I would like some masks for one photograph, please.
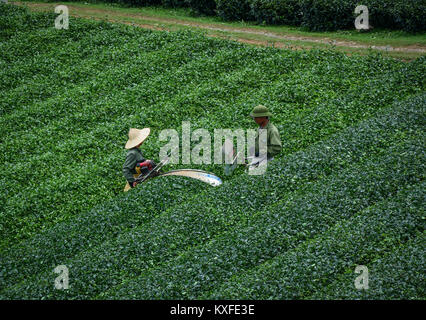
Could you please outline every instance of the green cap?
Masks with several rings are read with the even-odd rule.
[[[250,114],[251,117],[268,117],[273,115],[269,112],[268,108],[262,105],[257,105]]]

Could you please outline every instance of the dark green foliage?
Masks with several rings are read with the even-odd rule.
[[[123,147],[129,126],[149,124],[153,129],[153,134],[143,151],[147,156],[155,158],[161,144],[156,138],[160,130],[171,127],[179,129],[183,120],[190,120],[194,127],[204,127],[211,131],[215,128],[254,127],[247,115],[250,109],[260,101],[268,105],[275,114],[274,120],[281,131],[285,154],[300,150],[338,131],[348,125],[364,119],[393,101],[419,91],[423,86],[424,58],[408,64],[382,59],[377,56],[349,59],[344,55],[319,51],[297,52],[247,47],[237,43],[207,38],[195,33],[161,33],[103,23],[72,20],[71,29],[64,33],[40,19],[40,28],[16,33],[12,40],[1,42],[0,110],[2,114],[0,130],[3,138],[1,146],[2,181],[5,191],[1,197],[4,207],[2,248],[18,242],[59,221],[75,216],[121,191],[123,180],[119,169],[124,158]],[[223,168],[203,167],[221,174]],[[32,169],[22,172],[30,160]]]
[[[302,21],[302,26],[306,27],[310,30],[315,31],[323,31],[354,28],[355,13],[354,13],[357,1],[353,0],[301,0],[301,9],[303,18]]]
[[[368,6],[370,24],[376,28],[385,28],[398,29],[410,32],[424,32],[426,29],[425,25],[426,5],[426,0],[396,0],[392,1],[384,0],[368,0],[364,1],[354,0],[300,0],[303,19],[302,24],[310,30],[321,31],[343,29],[350,29],[354,28],[354,22],[356,15],[354,12],[356,7],[361,4]]]
[[[68,31],[54,29],[52,16],[30,13],[12,6],[1,6],[0,25],[4,31],[0,45],[0,174],[1,194],[0,297],[38,299],[117,298],[215,297],[244,296],[307,297],[322,293],[320,284],[339,287],[337,282],[354,263],[377,261],[422,232],[425,217],[419,218],[424,176],[425,78],[426,58],[404,63],[375,55],[350,57],[331,51],[296,51],[249,47],[235,42],[208,38],[193,32],[155,32],[121,25],[72,19]],[[268,167],[268,174],[260,177],[237,173],[218,188],[182,178],[159,178],[123,195],[124,179],[121,175],[127,128],[150,126],[154,132],[142,149],[146,156],[157,160],[158,150],[164,143],[157,141],[159,131],[168,128],[180,129],[182,120],[190,121],[192,128],[255,128],[247,113],[259,102],[267,105],[274,114],[273,121],[280,131],[284,151]],[[286,276],[301,280],[301,285],[284,290],[269,266],[287,266],[296,272]],[[70,291],[55,291],[53,268],[62,263],[70,268]],[[352,239],[360,239],[364,234],[355,232],[366,220],[372,223],[365,229],[366,241],[346,250]],[[255,283],[262,271],[271,285],[243,289],[240,284]],[[408,272],[416,282],[420,277],[413,274],[425,263],[413,252],[413,269]],[[198,165],[202,168],[222,175],[223,167]],[[388,295],[375,291],[378,298],[399,297],[394,288]],[[422,291],[412,294],[400,293],[400,297],[422,297]],[[308,260],[295,264],[293,257],[304,257]],[[37,20],[36,27],[18,23]],[[318,268],[307,263],[318,258]]]
[[[329,31],[341,29],[353,29],[356,15],[354,12],[356,7],[361,4],[368,6],[370,24],[376,28],[383,28],[398,29],[410,32],[424,32],[426,29],[425,23],[426,7],[426,0],[396,0],[392,1],[384,0],[368,0],[364,1],[354,0],[251,0],[251,7],[252,13],[258,22],[274,23],[294,25],[301,25],[313,31]]]
[[[183,7],[187,6],[187,0],[162,0],[162,5],[166,7],[171,7],[175,8],[179,7]]]
[[[21,257],[29,256],[41,256],[45,262],[52,253],[58,258],[48,269],[63,260],[73,270],[75,287],[65,295],[53,289],[49,282],[49,273],[36,273],[37,281],[30,286],[25,282],[27,298],[38,296],[48,298],[70,297],[88,298],[120,283],[122,278],[135,277],[147,268],[156,274],[156,265],[167,261],[184,250],[190,250],[171,264],[179,268],[192,253],[189,247],[214,239],[211,243],[198,247],[203,251],[195,256],[204,257],[216,265],[218,260],[231,265],[234,273],[238,264],[242,263],[245,268],[258,259],[254,253],[247,255],[247,249],[229,243],[241,237],[251,250],[260,250],[263,260],[277,250],[284,250],[283,245],[292,247],[290,240],[303,241],[341,219],[347,219],[356,212],[376,201],[389,197],[402,185],[418,182],[418,172],[424,172],[421,141],[398,146],[399,139],[420,134],[425,122],[425,113],[417,106],[425,104],[425,96],[405,104],[399,105],[377,118],[350,129],[327,141],[273,165],[265,178],[242,176],[233,183],[214,190],[208,189],[206,193],[186,203],[172,207],[161,216],[121,234],[116,240],[112,238],[100,246],[91,247],[69,260],[73,247],[80,244],[82,238],[87,234],[92,245],[100,242],[91,240],[91,233],[79,234],[78,222],[74,232],[60,232],[57,228],[51,234],[63,235],[68,240],[57,243],[61,246],[51,251],[32,253],[31,251],[50,242],[44,236],[20,252],[10,251],[20,257],[20,276],[33,275],[36,269],[29,267],[27,273]],[[153,286],[157,292],[142,290],[138,287],[144,283],[140,280],[128,282],[132,291],[120,290],[120,297],[140,297],[151,292],[151,297],[176,297],[183,292],[190,294],[194,289],[187,287],[184,291],[177,288],[174,294],[157,290],[168,290],[161,283]],[[138,193],[123,201],[118,199],[112,203],[119,212],[137,213]],[[109,218],[108,205],[91,212],[87,217],[94,216],[95,225],[86,222],[82,225],[95,230],[106,223],[101,218],[104,213]],[[21,296],[23,290],[18,286],[4,292],[8,298]],[[271,240],[286,234],[292,237],[277,247]],[[234,201],[231,211],[228,204],[237,190],[245,196],[239,201]],[[244,259],[236,255],[238,263],[231,258],[239,252],[241,248]],[[268,203],[278,203],[265,212],[263,208]],[[198,281],[197,288],[214,283]],[[3,261],[19,261],[3,255]],[[108,239],[108,234],[99,233],[100,239]],[[10,280],[13,274],[3,272]],[[271,193],[257,190],[276,190]],[[218,247],[219,242],[224,242],[224,247]],[[157,204],[158,198],[154,198],[152,204]],[[232,250],[233,254],[226,254],[226,250]],[[218,238],[213,235],[223,232]],[[14,270],[11,264],[8,270]],[[122,221],[127,223],[125,216]],[[163,276],[168,273],[160,272]],[[222,258],[217,255],[224,254]]]
[[[98,3],[116,3],[120,4],[124,6],[161,6],[174,8],[183,7],[187,7],[188,5],[188,1],[190,0],[85,0],[81,0],[81,2]],[[73,1],[75,0],[64,0],[64,2]],[[50,0],[46,0],[49,2],[54,2],[56,1]]]
[[[402,30],[413,33],[418,32],[424,32],[426,28],[424,16],[426,15],[426,0],[397,0],[393,1],[383,0],[367,0],[365,1],[358,1],[357,4],[362,4],[367,6],[369,10],[369,19],[370,25],[374,28],[385,28]]]
[[[52,25],[51,21],[55,19],[56,14],[52,13],[42,13],[39,15],[34,15],[29,12],[24,8],[19,6],[14,6],[8,5],[3,2],[0,2],[0,38],[1,42],[5,41],[17,33],[22,32],[28,31],[32,29],[45,28]]]
[[[251,0],[251,11],[254,18],[258,23],[277,24],[293,25],[298,26],[302,23],[302,13],[301,9],[300,0]]]
[[[389,8],[390,13],[388,15],[392,17],[392,21],[395,29],[401,29],[410,32],[426,31],[426,0],[400,0],[396,1],[393,7]]]
[[[289,250],[273,258],[246,272],[237,274],[229,281],[222,284],[203,298],[214,299],[300,299],[311,298],[312,293],[322,292],[321,298],[347,299],[354,298],[370,298],[381,299],[385,298],[408,299],[418,297],[420,292],[409,292],[402,290],[408,284],[416,284],[420,289],[422,281],[411,272],[412,267],[407,263],[404,268],[409,275],[401,277],[393,270],[383,273],[374,272],[371,267],[375,264],[375,260],[386,252],[392,251],[402,243],[417,237],[424,238],[423,231],[418,229],[422,224],[421,210],[425,195],[424,190],[426,184],[422,183],[403,189],[396,195],[386,200],[378,202],[371,206],[357,213],[353,217],[341,222],[337,221],[329,230],[316,236],[311,234],[313,240],[304,242],[300,245],[296,244]],[[364,290],[364,294],[355,288],[354,281],[357,276],[354,272],[356,265],[365,265],[370,269],[369,286],[375,294],[371,294],[370,290]],[[339,286],[338,281],[346,286],[347,296],[332,288],[326,288],[337,277],[347,273],[345,281],[339,279],[334,283]],[[270,226],[271,230],[267,236],[280,235],[290,243],[291,235],[288,230],[274,231],[278,227]],[[414,270],[421,270],[420,266],[425,264],[424,258],[414,255],[408,255],[412,260]],[[401,290],[391,295],[387,294],[379,294],[379,289],[385,289],[388,285],[391,289],[398,286]],[[393,273],[396,286],[391,280],[384,284],[379,282],[377,278],[392,277]],[[310,228],[316,221],[306,223]],[[320,294],[314,294],[314,299],[318,299]],[[305,226],[304,231],[308,231]]]
[[[363,1],[357,0],[102,0],[101,2],[110,2],[133,6],[157,6],[161,5],[165,7],[189,7],[194,14],[200,15],[216,15],[227,20],[254,20],[259,23],[292,25],[297,26],[303,26],[312,31],[331,31],[341,29],[354,29],[355,9],[359,5],[367,5],[370,15],[370,24],[375,28],[383,28],[398,29],[413,33],[425,31],[426,0],[367,0]],[[91,2],[97,2],[97,0],[83,0]]]
[[[186,0],[188,4],[188,5],[195,14],[211,15],[215,15],[216,13],[216,1],[214,0]]]
[[[217,285],[223,283],[223,287],[235,291],[235,295],[206,296],[207,298],[236,299],[242,298],[257,299],[266,299],[301,298],[300,288],[297,287],[298,281],[289,281],[289,285],[293,285],[285,297],[280,296],[280,285],[284,277],[279,272],[285,273],[289,270],[288,266],[274,266],[269,269],[276,282],[274,286],[263,269],[252,278],[257,283],[246,283],[237,279],[235,283],[226,284],[226,280],[244,270],[293,248],[306,241],[315,254],[320,242],[329,249],[330,241],[334,241],[344,253],[348,254],[351,243],[356,236],[363,238],[362,247],[353,245],[360,252],[370,250],[375,253],[376,247],[374,241],[378,243],[382,240],[376,233],[386,233],[389,240],[385,243],[389,248],[399,240],[404,241],[407,236],[414,236],[417,227],[421,225],[421,218],[418,214],[425,196],[421,192],[423,185],[404,193],[389,204],[377,205],[378,209],[363,211],[360,220],[355,214],[373,203],[392,196],[396,189],[420,182],[418,178],[411,179],[411,169],[414,177],[425,171],[421,164],[425,159],[421,152],[423,145],[416,133],[405,146],[380,150],[380,157],[370,152],[366,159],[375,159],[361,162],[323,180],[284,196],[278,204],[271,196],[271,205],[255,214],[250,213],[245,223],[240,223],[235,229],[221,234],[204,245],[195,247],[168,263],[144,273],[141,277],[128,282],[112,292],[114,298],[133,297],[137,299],[155,298],[182,299],[191,299],[203,297],[203,292],[207,292]],[[327,228],[339,221],[350,228],[345,235],[350,237],[347,245],[341,242],[342,235],[339,227],[331,236],[319,238],[313,244],[309,239],[325,232]],[[309,287],[312,273],[302,273],[309,261],[315,261],[312,257],[308,259],[293,259],[291,264],[299,269],[298,273],[289,272],[289,276],[305,275],[307,283],[302,285]],[[247,296],[244,292],[250,292],[262,285],[270,286],[272,292]],[[332,259],[324,255],[323,260],[333,264],[348,262],[344,256]],[[386,123],[395,121],[400,111],[378,119],[376,123],[382,120]],[[363,224],[372,228],[375,233],[366,238],[367,231],[355,233]],[[352,130],[355,132],[364,129],[375,130],[370,121]],[[393,217],[393,213],[406,208],[409,202],[411,209]],[[405,119],[414,120],[414,100],[411,105],[412,114]],[[419,132],[421,122],[411,128],[414,132]],[[302,247],[298,252],[306,255],[306,250]],[[398,182],[397,172],[403,173]],[[283,191],[270,186],[269,190]],[[408,192],[409,196],[406,203],[405,198]],[[173,286],[164,286],[167,282]],[[104,297],[109,297],[111,293],[107,293]],[[318,265],[322,259],[317,259]],[[420,117],[424,118],[424,111]]]
[[[250,6],[250,0],[216,0],[217,8],[217,15],[222,18],[226,20],[253,20],[253,18]]]
[[[176,177],[172,177],[162,180],[148,182],[144,188],[136,195],[129,193],[121,195],[114,201],[106,202],[95,209],[84,213],[65,223],[59,223],[41,234],[33,237],[11,250],[5,251],[2,255],[2,272],[0,289],[17,282],[29,275],[56,266],[61,261],[80,252],[101,244],[109,239],[113,239],[122,232],[128,231],[142,224],[148,223],[163,211],[174,207],[183,201],[188,201],[197,193],[206,189],[206,185],[200,182]],[[120,211],[117,210],[117,200],[120,204]],[[35,257],[43,257],[43,261],[33,258]],[[15,265],[17,260],[21,261],[19,266]]]
[[[390,250],[384,251],[384,255],[378,256],[368,264],[369,278],[369,290],[354,290],[354,280],[357,275],[350,269],[338,277],[330,284],[324,287],[308,298],[313,299],[383,299],[383,298],[395,300],[404,299],[417,300],[426,298],[426,293],[424,284],[426,280],[425,270],[426,244],[426,235],[423,231],[415,238],[396,246],[394,250]],[[419,190],[420,194],[424,194],[424,185],[423,190]],[[411,203],[407,203],[407,206],[413,207]]]
[[[379,27],[392,29],[397,28],[393,17],[391,11],[394,5],[399,0],[391,2],[387,0],[368,0],[362,3],[368,7],[369,11],[369,22],[372,27],[375,28]]]

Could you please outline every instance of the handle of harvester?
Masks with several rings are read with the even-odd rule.
[[[144,176],[142,174],[134,180],[139,183],[144,182],[152,173],[153,172],[157,172],[170,161],[171,154],[178,148],[180,147],[178,146],[168,152],[165,158],[162,159],[149,173]]]

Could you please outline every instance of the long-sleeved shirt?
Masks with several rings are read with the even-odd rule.
[[[258,128],[261,129],[266,129],[267,131],[267,158],[269,159],[275,156],[281,152],[282,148],[282,143],[281,141],[279,132],[277,128],[269,121],[268,120],[268,124],[263,128]],[[255,154],[258,155],[259,153],[259,135],[260,131],[258,131],[255,138]]]
[[[125,163],[124,163],[122,171],[124,176],[131,186],[135,180],[133,174],[137,174],[135,168],[137,163],[144,162],[145,160],[140,149],[138,148],[133,148],[129,150],[128,151],[126,157]]]

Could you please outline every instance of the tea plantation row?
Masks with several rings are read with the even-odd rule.
[[[251,108],[259,102],[267,104],[275,115],[274,120],[281,132],[285,155],[300,150],[374,114],[394,101],[422,91],[424,87],[425,58],[406,64],[377,56],[361,57],[348,57],[342,54],[322,51],[296,52],[265,48],[252,48],[233,42],[207,38],[199,34],[187,32],[174,33],[149,31],[131,27],[72,19],[69,31],[54,29],[52,15],[28,13],[25,9],[2,4],[0,19],[3,40],[0,45],[0,64],[1,148],[2,213],[0,250],[15,245],[60,222],[77,216],[94,206],[114,197],[121,192],[123,183],[120,168],[124,159],[124,145],[128,128],[150,126],[154,132],[144,147],[145,156],[156,159],[161,143],[157,140],[160,130],[170,128],[180,129],[181,121],[190,121],[193,129],[203,127],[212,132],[214,128],[255,128],[247,116]],[[222,175],[221,166],[198,166]],[[31,21],[37,21],[34,28]]]
[[[269,265],[289,265],[288,259],[302,252],[309,260],[311,240],[324,239],[337,247],[337,226],[344,228],[343,240],[370,212],[381,212],[391,204],[401,208],[414,198],[411,211],[397,210],[376,218],[368,233],[383,231],[383,235],[350,250],[331,270],[327,264],[318,264],[318,281],[347,293],[337,280],[346,281],[346,270],[357,262],[356,253],[365,252],[361,262],[376,264],[382,255],[374,250],[392,250],[420,237],[423,220],[416,215],[424,175],[425,57],[406,64],[377,56],[351,57],[331,51],[295,51],[251,47],[190,32],[157,32],[106,23],[71,19],[69,30],[57,30],[53,27],[54,15],[30,13],[22,8],[0,4],[0,79],[1,185],[0,298],[137,298],[254,296],[287,297],[291,293],[300,298],[328,293],[307,282],[308,273],[300,273],[302,287],[286,292],[274,289],[277,284]],[[237,172],[219,188],[211,188],[199,182],[176,177],[153,180],[127,194],[122,193],[124,178],[120,175],[128,127],[152,127],[153,133],[143,148],[145,156],[156,159],[163,142],[158,141],[159,131],[170,128],[180,131],[181,121],[190,121],[193,129],[204,127],[212,133],[215,128],[255,128],[247,113],[258,103],[266,104],[274,114],[273,121],[280,131],[284,146],[282,154],[270,165],[266,176],[254,177]],[[70,268],[71,289],[64,292],[54,289],[55,267],[63,263]],[[237,284],[254,283],[261,272],[272,286],[246,292]],[[191,165],[223,175],[223,167],[211,165]],[[318,262],[326,261],[328,252],[324,249]],[[398,222],[402,225],[390,232],[391,226]],[[293,270],[303,270],[302,265],[292,265]]]
[[[310,30],[321,31],[343,29],[353,29],[356,16],[354,12],[357,5],[366,5],[369,10],[369,23],[376,28],[388,28],[405,30],[411,32],[424,32],[426,28],[424,17],[426,13],[426,2],[422,0],[330,0],[106,0],[100,1],[107,3],[117,3],[134,6],[144,6],[161,5],[165,7],[189,7],[193,13],[199,14],[216,15],[225,20],[235,20],[256,21],[260,23],[293,25],[306,27]]]
[[[256,268],[256,272],[247,279],[246,274],[240,275],[244,271],[285,250],[286,234],[269,228],[263,236],[257,233],[257,238],[247,236],[249,231],[253,231],[254,227],[239,232],[239,237],[229,239],[230,234],[225,234],[216,242],[202,248],[198,248],[161,267],[156,268],[137,278],[129,280],[117,289],[102,295],[100,297],[160,299],[169,298],[179,299],[183,298],[226,299],[302,299],[319,290],[332,279],[334,273],[349,271],[354,279],[355,265],[368,263],[376,252],[391,250],[399,244],[400,239],[412,236],[421,219],[403,216],[396,219],[387,215],[393,211],[367,210],[365,214],[375,214],[364,219],[356,223],[350,219],[341,226],[334,228],[324,236],[304,243],[280,256],[269,265]],[[417,298],[421,296],[406,296],[403,291],[398,298]],[[406,204],[400,199],[399,207],[404,209]],[[420,210],[421,206],[417,203],[412,210]],[[374,230],[362,230],[365,225]],[[282,244],[277,243],[277,238],[281,238]],[[227,280],[233,276],[237,277],[231,281]],[[347,229],[342,235],[342,228]],[[349,238],[344,241],[343,235]],[[420,187],[413,191],[418,192]]]
[[[146,299],[151,298],[189,299],[199,298],[201,294],[218,284],[224,282],[233,275],[291,248],[301,241],[321,233],[337,221],[348,217],[377,200],[392,195],[394,186],[402,187],[406,182],[395,176],[389,179],[390,172],[399,166],[407,168],[406,163],[412,161],[412,152],[409,159],[404,160],[393,158],[403,150],[395,150],[385,157],[387,162],[392,158],[390,165],[374,159],[373,174],[369,173],[371,169],[368,164],[362,163],[357,170],[344,170],[316,184],[307,192],[291,194],[276,205],[271,204],[237,225],[231,230],[223,233],[206,243],[201,243],[162,266],[153,268],[147,272],[142,272],[142,276],[132,279],[120,288],[116,298],[130,297]],[[413,162],[413,176],[421,176],[423,158]],[[421,144],[417,139],[418,146],[413,148],[414,153],[421,154]],[[388,174],[377,174],[377,168],[388,171]],[[258,275],[259,282],[264,283],[265,275]],[[419,224],[418,219],[410,224],[415,226]],[[396,235],[401,236],[396,229],[391,238]],[[420,210],[421,203],[412,209]],[[409,178],[407,182],[411,183],[417,181]],[[364,190],[357,194],[352,190]],[[374,174],[375,180],[369,177]],[[404,170],[404,175],[410,172]],[[267,294],[261,298],[268,298]],[[108,293],[102,296],[108,297]],[[274,298],[273,294],[268,296]],[[239,298],[237,294],[234,298]]]
[[[269,175],[264,177],[241,176],[218,189],[207,190],[201,197],[194,198],[165,210],[159,215],[150,219],[142,218],[146,212],[143,205],[139,208],[127,200],[137,199],[140,193],[125,196],[127,201],[117,199],[107,206],[94,209],[89,215],[94,223],[87,224],[89,217],[75,221],[75,232],[56,226],[55,231],[3,257],[5,261],[10,261],[7,270],[16,270],[7,274],[5,281],[11,285],[25,278],[22,283],[2,291],[5,297],[48,298],[88,298],[99,297],[172,298],[196,298],[236,274],[284,252],[292,250],[310,238],[325,232],[339,221],[343,224],[360,215],[367,218],[365,210],[377,202],[379,207],[400,190],[420,183],[424,177],[424,140],[422,129],[425,123],[424,105],[426,96],[422,95],[407,103],[399,104],[378,117],[346,130],[327,141],[295,154],[274,164]],[[54,289],[51,283],[54,264],[67,264],[73,274],[73,286],[65,295]],[[373,229],[389,222],[386,228],[395,228],[392,215],[387,221],[387,212],[377,222],[370,216]],[[405,240],[403,223],[388,237],[389,246],[401,238]],[[112,228],[110,217],[115,216],[116,230],[120,232],[116,239],[108,229]],[[407,220],[412,230],[421,227],[421,220]],[[364,256],[369,257],[369,250],[375,250],[377,244],[367,242]],[[58,239],[61,246],[49,247],[55,233],[64,240]],[[128,218],[134,221],[139,219],[141,223],[128,230]],[[394,201],[398,206],[407,206],[399,194]],[[415,201],[411,210],[416,214],[420,203]],[[237,201],[231,199],[242,190],[243,197]],[[128,217],[129,209],[133,209],[137,218]],[[94,236],[90,231],[79,234],[79,230],[93,229]],[[256,185],[266,192],[256,191]],[[420,197],[422,192],[411,192]],[[83,250],[71,258],[72,253]],[[127,219],[118,220],[121,214]],[[349,263],[342,258],[339,263]],[[118,289],[107,290],[118,285]],[[102,215],[109,217],[106,222]],[[149,187],[156,188],[153,182]]]
[[[377,258],[369,264],[369,290],[353,290],[353,277],[350,273],[346,272],[336,279],[330,285],[326,286],[310,297],[313,299],[338,299],[343,297],[347,299],[380,299],[385,296],[389,299],[422,299],[426,296],[425,287],[421,284],[425,283],[425,250],[426,238],[424,233],[402,244],[392,251],[386,251],[383,256]]]
[[[100,206],[94,210],[78,216],[75,219],[58,224],[50,230],[6,251],[2,257],[6,264],[4,278],[2,282],[5,285],[11,284],[34,272],[38,272],[49,265],[57,263],[91,246],[95,246],[112,238],[124,230],[135,227],[148,221],[169,207],[173,211],[178,202],[190,199],[193,189],[202,187],[200,183],[183,180],[177,185],[167,180],[158,180],[147,184],[143,191],[145,201],[140,201],[139,195],[124,194],[110,203]],[[307,182],[329,174],[334,167],[343,168],[353,161],[357,161],[367,154],[371,155],[382,147],[386,146],[399,137],[395,132],[410,130],[423,125],[421,114],[416,108],[423,103],[422,98],[412,100],[407,108],[405,104],[396,107],[394,112],[366,122],[358,128],[345,130],[342,138],[332,140],[325,145],[321,144],[308,152],[306,157],[314,159],[317,164],[307,164],[291,157],[281,165],[289,171],[282,173],[278,171],[272,181],[274,187],[289,191],[289,187],[299,175],[303,175],[300,186]],[[241,176],[240,184],[223,186],[224,190],[221,193],[224,198],[221,205],[225,208],[237,192],[247,184],[248,178],[253,182],[258,181],[248,177]],[[215,204],[218,196],[218,189],[206,189],[207,194],[202,199],[207,203]],[[279,200],[282,195],[278,191],[271,200]],[[262,194],[258,195],[252,191],[250,195],[262,200]],[[244,209],[244,205],[251,204],[254,198],[247,198],[247,202],[242,204]],[[119,200],[122,210],[114,210],[117,206]],[[181,184],[180,192],[172,191]],[[199,200],[200,211],[204,204]],[[266,202],[262,201],[258,204],[262,206]],[[190,202],[187,207],[194,206]],[[277,179],[282,176],[283,181]],[[297,190],[296,186],[290,190]],[[44,262],[38,260],[42,257]],[[237,204],[233,204],[235,210]],[[324,150],[328,151],[325,155]]]

